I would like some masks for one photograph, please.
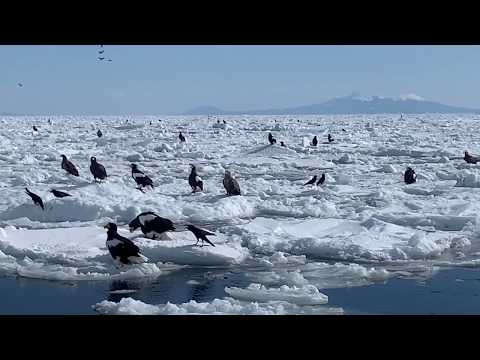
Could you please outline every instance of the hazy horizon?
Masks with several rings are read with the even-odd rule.
[[[214,106],[224,110],[243,111],[293,107],[319,103],[354,92],[367,96],[372,95],[394,97],[404,94],[415,94],[428,100],[459,107],[480,108],[480,95],[476,91],[480,78],[476,67],[480,60],[480,46],[426,46],[422,45],[402,46],[393,45],[385,46],[260,46],[201,46],[114,46],[104,45],[104,56],[113,62],[97,60],[99,46],[19,46],[1,45],[0,50],[0,65],[3,69],[0,84],[0,113],[40,116],[52,115],[170,115],[179,114],[200,106]]]

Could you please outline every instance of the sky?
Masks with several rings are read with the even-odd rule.
[[[404,94],[416,94],[426,99],[450,105],[480,108],[480,46],[383,46],[324,46],[283,46],[257,45],[253,46],[159,45],[104,45],[105,57],[113,62],[98,61],[98,45],[48,46],[40,45],[24,46],[0,45],[0,113],[51,115],[179,114],[198,106],[212,105],[227,110],[255,110],[290,107],[320,103],[332,98],[356,92],[366,96],[398,96]]]

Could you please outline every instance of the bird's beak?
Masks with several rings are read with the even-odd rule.
[[[106,229],[109,229],[109,224],[107,224],[103,227]]]

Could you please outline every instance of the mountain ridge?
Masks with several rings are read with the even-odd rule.
[[[357,93],[352,93],[351,95],[333,98],[322,103],[291,107],[275,109],[235,111],[224,110],[214,106],[201,106],[191,109],[182,115],[273,115],[328,114],[369,114],[394,113],[480,113],[480,109],[476,109],[447,105],[424,99],[414,94],[402,95],[397,98],[376,96],[368,97],[360,97]]]

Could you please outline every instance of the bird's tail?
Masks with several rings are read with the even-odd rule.
[[[131,263],[135,264],[139,264],[144,263],[149,261],[149,259],[145,256],[142,254],[138,254],[138,256],[132,257],[129,259]]]
[[[209,244],[213,246],[214,247],[216,246],[209,240],[205,237],[204,240],[205,241]]]

